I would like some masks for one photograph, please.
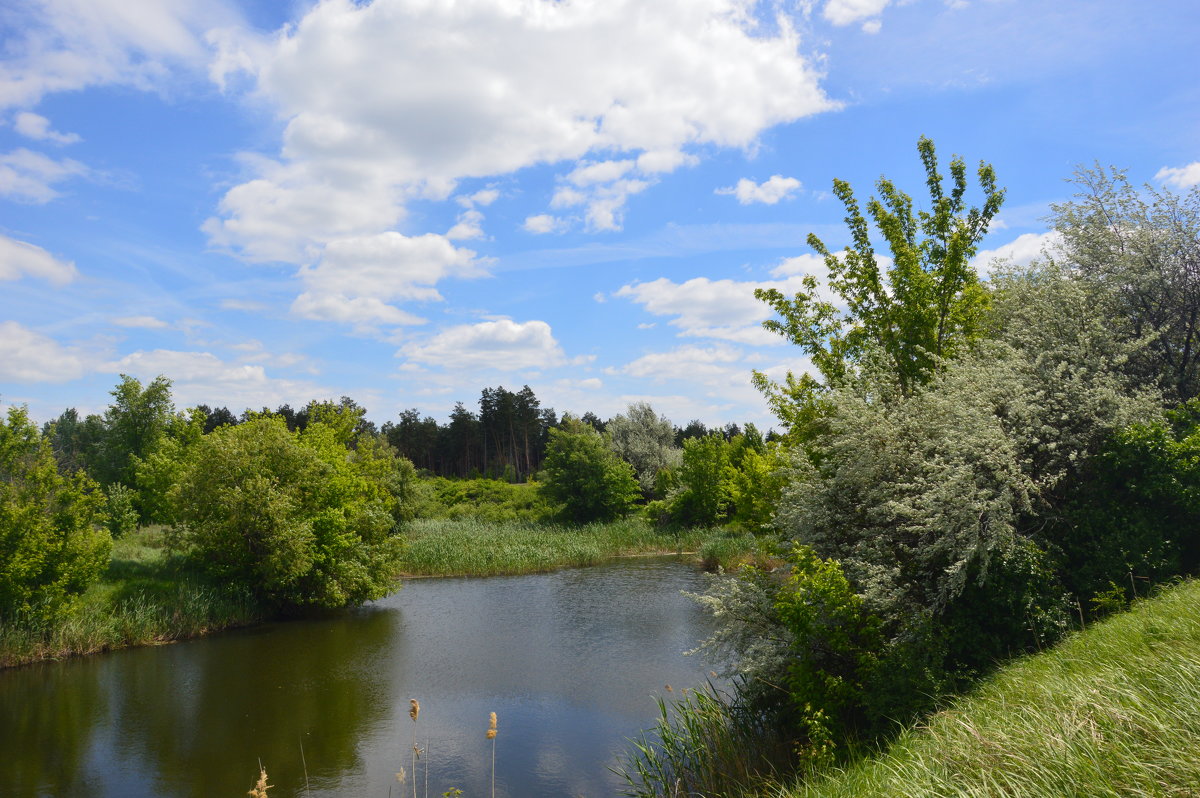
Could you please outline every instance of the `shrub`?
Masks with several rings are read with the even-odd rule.
[[[0,423],[0,619],[38,624],[54,621],[68,608],[73,597],[80,595],[102,573],[111,550],[111,536],[101,525],[104,518],[104,496],[96,484],[81,471],[66,477],[60,474],[49,440],[40,435],[23,408],[9,408],[6,423]]]
[[[559,506],[561,515],[576,523],[613,520],[627,513],[640,493],[632,468],[607,447],[603,438],[591,426],[568,418],[561,429],[552,429],[541,476],[541,490],[550,501]]]

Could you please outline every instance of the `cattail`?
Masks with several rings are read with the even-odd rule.
[[[260,764],[260,772],[258,780],[256,784],[247,794],[252,798],[268,798],[267,790],[274,786],[267,784],[267,774],[264,768]]]
[[[489,716],[489,726],[485,737],[490,740],[495,738],[497,734],[497,716],[495,712],[491,712]]]
[[[410,699],[410,706],[409,715],[414,724],[418,719],[420,708],[419,702],[415,699]]]

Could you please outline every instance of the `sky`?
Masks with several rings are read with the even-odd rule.
[[[1097,165],[1125,168],[1132,183],[1183,192],[1200,182],[1200,88],[1194,62],[1200,15],[1196,0],[653,0],[241,0],[0,0],[0,406],[25,404],[36,421],[51,420],[68,407],[102,413],[121,375],[171,378],[177,408],[206,404],[240,410],[350,396],[379,424],[412,407],[443,422],[456,401],[475,409],[483,387],[532,388],[545,408],[609,417],[642,400],[676,422],[773,424],[765,402],[750,383],[752,369],[777,377],[809,367],[801,351],[760,327],[770,311],[752,293],[762,285],[791,293],[824,267],[804,241],[813,232],[835,251],[848,241],[832,180],[846,179],[864,202],[883,175],[928,207],[916,141],[930,137],[943,165],[956,154],[973,169],[983,160],[993,165],[1007,199],[976,260],[984,272],[997,256],[1025,263],[1053,243],[1045,219],[1051,204],[1072,199],[1074,170]]]

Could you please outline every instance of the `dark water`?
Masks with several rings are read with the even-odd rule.
[[[141,649],[0,673],[0,796],[244,796],[254,782],[260,759],[270,773],[271,796],[412,796],[412,732],[428,752],[417,765],[418,795],[425,796],[426,762],[430,797],[457,786],[467,798],[490,795],[491,743],[485,739],[488,712],[497,711],[496,794],[518,798],[604,796],[617,794],[621,783],[607,769],[628,738],[652,723],[657,711],[651,696],[705,681],[706,663],[681,655],[707,633],[707,617],[679,591],[702,589],[703,576],[685,564],[656,560],[632,560],[599,567],[532,576],[408,581],[400,592],[378,603],[331,619],[277,624],[169,646]],[[408,718],[409,699],[416,697],[422,706],[417,725]],[[410,780],[402,786],[394,776],[403,766]]]

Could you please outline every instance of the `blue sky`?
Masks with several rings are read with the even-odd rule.
[[[645,400],[678,423],[772,422],[749,380],[752,368],[776,375],[806,367],[802,354],[759,328],[766,309],[751,296],[759,284],[790,290],[821,266],[803,241],[811,231],[838,249],[846,238],[831,180],[848,179],[864,200],[881,174],[922,201],[917,139],[932,137],[944,164],[952,154],[993,163],[1008,200],[980,255],[1027,260],[1052,243],[1043,220],[1051,203],[1070,199],[1073,169],[1098,162],[1127,169],[1132,181],[1181,191],[1200,182],[1200,87],[1192,60],[1200,28],[1195,0],[1140,3],[1110,0],[777,0],[398,0],[262,3],[203,0],[45,0],[0,6],[0,404],[26,404],[39,421],[70,407],[100,412],[120,374],[171,377],[177,405],[269,406],[350,395],[380,423],[411,406],[442,420],[457,400],[473,408],[483,387],[530,385],[546,407],[608,416]]]

